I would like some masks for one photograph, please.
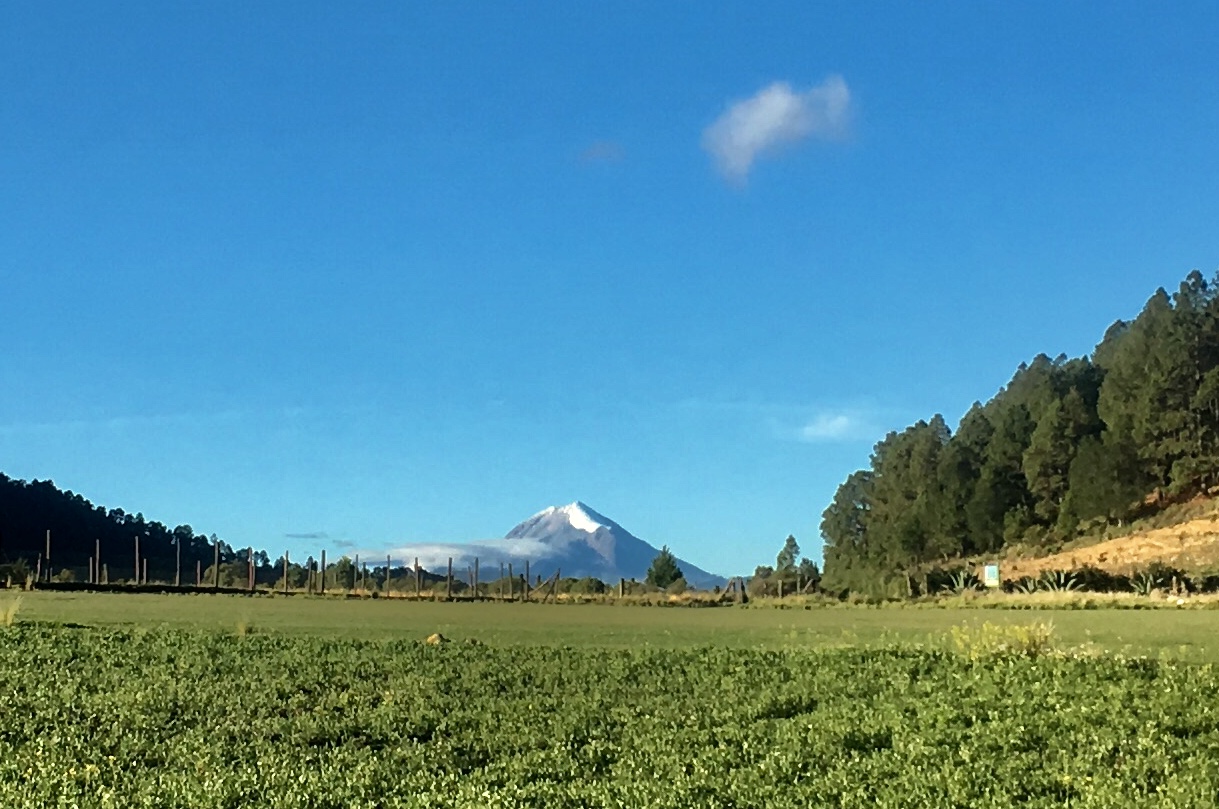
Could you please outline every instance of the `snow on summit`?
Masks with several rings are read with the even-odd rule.
[[[580,531],[592,534],[601,529],[611,528],[615,524],[580,501],[576,501],[561,507],[551,506],[535,514],[514,530],[519,532],[522,527],[544,526],[552,530],[557,521],[564,521],[571,527]]]
[[[594,534],[598,529],[606,527],[604,518],[580,502],[577,501],[556,510],[565,515],[572,527]]]
[[[471,564],[476,557],[488,565],[531,562],[533,574],[549,577],[557,569],[566,577],[596,577],[605,582],[614,582],[621,578],[642,580],[659,549],[635,536],[618,524],[578,500],[564,506],[552,506],[536,513],[510,530],[503,539],[465,543],[443,543],[409,546],[395,550],[396,554],[405,559],[418,557],[426,569],[443,569],[451,557],[459,566]],[[709,587],[725,584],[725,579],[678,558],[678,562],[688,582],[697,587]]]

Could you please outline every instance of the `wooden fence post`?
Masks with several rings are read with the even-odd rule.
[[[140,564],[139,537],[137,533],[134,538],[135,549],[134,556],[134,583],[138,585],[140,582],[141,565]]]
[[[201,560],[197,559],[196,562],[196,570],[195,585],[196,589],[200,588],[202,583],[202,575]]]
[[[326,579],[326,552],[324,548],[321,552],[319,579],[319,585],[320,595],[325,595]]]
[[[100,539],[95,539],[95,546],[94,583],[96,584],[100,583],[100,572],[101,568],[100,549]]]
[[[525,576],[524,587],[522,596],[522,600],[529,601],[530,597],[531,584],[530,581],[530,564],[529,560],[526,560],[525,567]]]
[[[479,559],[476,555],[474,562],[473,587],[474,593],[474,597],[476,600],[479,596]]]
[[[248,573],[248,588],[250,592],[254,592],[256,585],[256,576],[252,547],[247,547]]]
[[[385,597],[389,597],[391,593],[391,572],[392,568],[391,567],[392,562],[389,554],[387,554],[386,561],[386,569],[384,589],[384,593]]]
[[[508,562],[508,576],[507,580],[508,586],[508,600],[510,601],[514,600],[514,590],[513,567],[512,563]]]
[[[417,599],[421,597],[422,572],[419,563],[418,557],[414,557],[415,594],[416,598]]]
[[[286,549],[284,556],[283,569],[283,592],[286,596],[288,592],[289,558],[289,553]]]
[[[141,583],[144,585],[148,585],[148,561],[146,557],[141,560],[143,569],[142,572],[142,579]]]
[[[102,566],[102,583],[106,585],[110,584],[109,583],[108,570],[108,565],[104,564]]]
[[[219,540],[218,538],[214,544],[213,580],[212,585],[213,589],[218,589],[220,572],[219,566],[220,558]]]
[[[174,537],[175,551],[175,572],[174,585],[176,588],[181,586],[181,537]]]
[[[94,566],[93,559],[91,556],[88,561],[88,572],[87,583],[92,584],[94,576]]]
[[[453,581],[452,564],[453,562],[452,557],[448,557],[448,564],[446,582],[446,600],[451,599],[452,593],[452,585]]]
[[[53,575],[51,558],[51,533],[50,529],[46,529],[46,573],[47,581],[51,581]]]

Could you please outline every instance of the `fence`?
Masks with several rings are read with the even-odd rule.
[[[258,564],[252,548],[223,563],[219,543],[212,544],[212,565],[204,570],[202,559],[194,558],[193,583],[184,578],[181,548],[175,545],[172,564],[167,566],[161,553],[150,577],[147,547],[142,554],[139,535],[134,537],[126,565],[113,554],[103,558],[102,542],[94,540],[93,551],[83,565],[53,568],[51,531],[46,532],[44,553],[38,554],[33,569],[24,575],[8,575],[3,582],[5,586],[42,590],[175,593],[182,592],[208,592],[234,594],[274,593],[296,595],[398,598],[420,600],[553,602],[568,594],[622,598],[660,592],[634,580],[619,579],[616,586],[589,577],[564,580],[558,567],[547,578],[533,577],[529,560],[518,573],[513,562],[499,562],[499,578],[484,581],[481,560],[476,556],[464,571],[455,571],[451,556],[443,573],[427,571],[415,557],[413,564],[394,566],[392,556],[386,554],[384,567],[374,566],[370,572],[367,560],[361,562],[359,555],[327,565],[327,551],[322,549],[319,560],[309,557],[304,565],[291,563],[288,553],[274,563]],[[747,599],[744,579],[735,578],[713,592],[725,601],[741,602]]]

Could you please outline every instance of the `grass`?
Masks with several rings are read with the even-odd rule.
[[[21,609],[23,601],[22,596],[11,596],[0,603],[0,624],[6,627],[11,627],[15,625],[17,621],[17,616]]]
[[[897,642],[945,645],[953,627],[978,628],[987,623],[999,626],[1028,624],[1030,616],[1021,609],[979,609],[975,606],[900,609],[836,606],[807,609],[683,608],[482,603],[446,603],[264,596],[58,593],[37,591],[23,594],[20,622],[88,627],[163,627],[217,631],[232,635],[235,629],[257,627],[258,634],[379,640],[421,640],[436,632],[457,642],[475,640],[493,646],[564,646],[594,648],[689,648],[711,646],[742,649],[778,649],[880,645]],[[1039,604],[1036,620],[1054,624],[1056,640],[1065,646],[1082,646],[1129,654],[1172,657],[1183,661],[1219,663],[1219,609],[1062,609],[1047,601]]]

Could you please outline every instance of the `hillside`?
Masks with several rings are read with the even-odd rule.
[[[1145,569],[1154,563],[1161,563],[1183,571],[1219,570],[1219,501],[1206,501],[1206,514],[1164,527],[1150,527],[1135,531],[1128,535],[1039,557],[1004,559],[1001,564],[1003,578],[1015,579],[1027,576],[1037,576],[1046,571],[1071,570],[1087,566],[1118,574],[1128,575]]]
[[[1219,485],[1219,277],[1209,280],[1194,270],[1173,294],[1158,288],[1134,320],[1116,320],[1089,355],[1077,357],[1039,355],[1017,369],[1010,382],[985,403],[974,402],[953,430],[941,414],[889,433],[874,446],[869,465],[847,476],[822,516],[826,585],[833,590],[884,591],[911,572],[950,559],[1014,558],[1028,548],[1088,545],[1093,526],[1123,526],[1152,510],[1211,492]],[[1175,557],[1194,565],[1207,563],[1209,529],[1204,525],[1133,537],[1092,552],[1070,551],[1040,565],[1070,567],[1071,558],[1105,564],[1132,565]],[[1173,514],[1164,513],[1149,527],[1161,529]]]

